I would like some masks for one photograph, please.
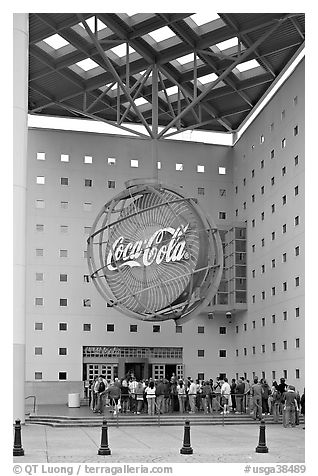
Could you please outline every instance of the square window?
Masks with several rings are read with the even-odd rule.
[[[183,171],[183,164],[181,163],[176,163],[175,167],[176,171]]]
[[[295,277],[295,285],[297,288],[300,284],[300,278],[299,277]]]
[[[276,351],[276,343],[272,343],[272,350],[273,352]]]
[[[282,203],[284,206],[287,202],[287,197],[285,194],[282,198]]]
[[[262,344],[261,349],[262,349],[262,353],[265,353],[266,349],[265,344]]]
[[[285,117],[285,111],[284,109],[281,113],[281,119],[283,120]]]
[[[270,126],[270,131],[272,132],[274,129],[274,123],[271,123]]]
[[[160,161],[158,161],[157,164],[157,168],[159,171],[162,167],[162,165]]]
[[[89,283],[90,281],[90,276],[88,275],[84,275],[83,277],[84,283]]]
[[[198,195],[204,195],[205,194],[205,190],[204,187],[198,187]]]
[[[37,248],[35,251],[36,256],[38,257],[42,257],[44,253],[44,250],[42,249]]]
[[[235,186],[235,194],[239,193],[238,192],[238,186]]]
[[[255,175],[255,170],[254,169],[251,171],[251,175],[253,179]]]
[[[298,379],[300,378],[300,370],[299,369],[295,369],[295,378]]]
[[[220,213],[219,211],[219,219],[223,219],[222,220],[226,219],[226,212],[221,211]]]
[[[204,357],[204,349],[199,349],[197,354],[199,358],[200,357]]]
[[[236,327],[236,333],[240,332],[239,331],[239,327],[237,325]]]
[[[68,209],[69,203],[70,202],[65,201],[61,201],[60,204],[61,209]]]
[[[197,172],[200,173],[204,173],[205,171],[205,166],[203,165],[197,165]]]
[[[219,194],[221,197],[225,197],[226,195],[226,189],[219,189]]]
[[[277,288],[273,287],[271,289],[272,296],[275,296],[276,294],[276,289]]]
[[[294,157],[294,165],[297,166],[299,162],[299,158],[298,155]]]
[[[281,147],[284,148],[286,147],[286,140],[284,137],[281,142]]]
[[[271,262],[271,267],[274,268],[276,267],[276,259],[272,259]]]
[[[36,281],[43,281],[43,273],[41,272],[37,272],[36,275]]]
[[[293,100],[294,107],[295,106],[296,106],[298,102],[298,96],[295,96]]]
[[[219,350],[219,357],[226,357],[226,350]]]
[[[199,381],[203,381],[204,379],[204,373],[201,372],[196,375],[198,375],[197,378]]]
[[[91,227],[89,226],[85,226],[84,229],[84,233],[86,234],[90,234],[91,230]]]
[[[221,175],[225,175],[226,173],[226,168],[224,167],[219,166],[218,169],[218,174]]]
[[[271,185],[273,186],[275,182],[275,177],[272,177],[271,180]]]
[[[299,192],[299,188],[297,185],[294,189],[294,195],[297,196]]]
[[[252,278],[255,278],[255,269],[253,269],[252,272]]]
[[[92,209],[92,203],[90,202],[84,202],[83,207],[84,211],[91,211]]]
[[[107,324],[106,327],[106,331],[109,332],[113,332],[115,331],[115,327],[114,324]]]
[[[255,295],[252,295],[252,303],[255,303]]]
[[[67,300],[67,298],[60,298],[59,301],[59,305],[62,307],[66,307],[68,305]]]
[[[297,307],[295,309],[295,316],[296,318],[300,317],[300,309],[301,308]]]
[[[263,195],[265,190],[264,186],[262,186],[261,189],[261,194]]]
[[[40,209],[44,209],[45,207],[45,201],[42,199],[37,199],[36,202],[36,208]]]
[[[153,333],[160,333],[160,325],[153,325]]]
[[[295,136],[297,136],[299,132],[299,130],[298,125],[296,125],[293,130],[294,137]]]
[[[252,348],[252,354],[255,355],[256,351],[256,349],[254,345]]]
[[[84,179],[84,183],[85,187],[92,187],[92,179]]]
[[[300,340],[301,339],[297,338],[295,340],[295,347],[298,348],[300,347]]]
[[[131,325],[130,326],[130,332],[135,333],[137,333],[137,325],[135,324]]]
[[[61,162],[69,162],[69,155],[67,154],[61,154],[60,158]]]
[[[36,179],[36,183],[39,184],[45,184],[45,177],[43,176],[37,176]]]
[[[271,212],[274,213],[275,211],[275,204],[272,204],[271,207]]]
[[[265,215],[265,214],[263,211],[261,214],[261,220],[264,221]]]
[[[60,348],[59,349],[59,355],[67,355],[67,348],[62,347]]]
[[[256,202],[255,201],[255,196],[256,195],[252,194],[251,199],[252,203]]]
[[[35,322],[34,327],[35,331],[36,330],[42,331],[43,329],[43,323],[41,322]]]
[[[247,331],[247,325],[245,322],[243,327],[244,331]]]
[[[247,353],[247,348],[244,348],[244,354],[246,357]]]
[[[86,259],[87,259],[87,250],[84,250],[83,253],[83,258]]]
[[[226,327],[222,326],[223,327],[219,327],[219,334],[224,335],[226,334]]]
[[[266,295],[265,291],[262,291],[261,294],[261,299],[264,300],[265,300]]]
[[[286,381],[288,377],[288,375],[287,377],[288,373],[287,370],[283,370],[283,377]]]
[[[59,372],[58,375],[58,379],[61,380],[67,380],[67,372]]]
[[[261,135],[260,138],[260,143],[264,143],[265,142],[265,138],[264,135]]]
[[[115,165],[116,163],[116,158],[109,157],[107,160],[108,165]]]
[[[60,180],[61,185],[69,186],[68,185],[69,183],[69,179],[66,177],[61,177]]]
[[[60,249],[59,252],[59,256],[64,258],[68,257],[68,250],[62,249]]]
[[[83,326],[83,331],[87,331],[87,332],[91,331],[91,324],[89,323],[84,323]]]
[[[294,219],[294,225],[297,226],[299,225],[299,216],[296,216]]]
[[[260,164],[260,168],[263,169],[264,167],[264,160],[261,160]]]
[[[252,251],[254,254],[255,250],[255,244],[253,244],[252,247]]]
[[[205,326],[198,326],[198,330],[197,331],[199,335],[200,333],[203,334],[205,330],[204,327]]]
[[[59,278],[60,282],[67,282],[68,278],[67,274],[60,274]]]
[[[297,246],[295,248],[295,256],[299,256],[300,252],[300,248],[301,247]]]
[[[67,323],[61,322],[59,324],[59,330],[62,331],[67,331]]]
[[[108,188],[111,189],[115,189],[115,181],[113,180],[108,180]]]
[[[283,282],[283,283],[282,287],[284,292],[288,291],[287,290],[287,282]]]
[[[265,265],[264,264],[261,266],[261,270],[262,274],[265,273]]]
[[[286,262],[287,260],[287,255],[288,254],[284,253],[282,255],[282,262]]]
[[[42,372],[35,372],[34,377],[35,375],[35,380],[42,380]]]
[[[276,322],[276,316],[274,313],[272,316],[272,323],[275,324]]]
[[[45,158],[45,153],[43,152],[37,152],[36,159],[39,160],[45,160],[46,156]]]
[[[283,320],[286,321],[287,321],[288,315],[287,311],[283,311]]]
[[[252,328],[255,329],[256,327],[256,322],[254,319],[252,322]]]
[[[42,224],[36,224],[36,231],[39,232],[43,232],[44,230],[44,225]]]
[[[276,234],[274,230],[271,234],[271,237],[272,241],[275,240]]]
[[[261,320],[262,326],[263,327],[264,327],[266,322],[264,316]]]
[[[282,232],[283,234],[286,233],[287,229],[287,225],[285,223],[282,227]]]
[[[283,341],[283,349],[286,350],[287,350],[287,341],[285,341],[287,340]]]
[[[246,202],[244,202],[243,205],[243,209],[246,210]]]
[[[131,159],[130,164],[131,167],[134,168],[138,168],[139,166],[139,161],[136,159]]]
[[[36,297],[35,300],[35,305],[38,306],[43,306],[44,300],[42,297]]]
[[[244,178],[243,181],[243,186],[246,186],[246,178]]]
[[[270,157],[272,160],[275,156],[275,151],[273,148],[270,153]]]
[[[239,212],[239,211],[237,208],[235,211],[235,216],[238,216]]]
[[[83,299],[83,307],[91,307],[91,299]]]
[[[92,164],[93,160],[92,156],[84,156],[84,163],[87,164]]]
[[[238,349],[236,349],[236,355],[238,358],[239,353]]]
[[[263,237],[261,240],[261,247],[264,247],[265,245],[265,240]]]
[[[66,225],[60,225],[60,232],[63,233],[67,233],[68,231],[68,226]]]

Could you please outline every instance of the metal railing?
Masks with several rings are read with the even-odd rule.
[[[25,400],[30,399],[28,398],[33,398],[33,413],[35,413],[36,409],[36,396],[34,395],[30,395],[26,397],[25,396]]]

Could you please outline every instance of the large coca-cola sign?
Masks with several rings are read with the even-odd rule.
[[[105,204],[94,222],[88,242],[88,264],[93,281],[98,290],[111,306],[130,316],[145,320],[185,319],[210,301],[218,287],[222,272],[222,247],[217,229],[200,209],[194,199],[184,197],[177,191],[170,187],[164,187],[156,182],[150,180],[145,183],[138,181],[130,182],[125,190]]]

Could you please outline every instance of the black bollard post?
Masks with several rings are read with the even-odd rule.
[[[183,454],[193,454],[193,450],[190,443],[190,421],[186,420],[188,421],[185,421],[184,429],[184,433],[183,446],[180,450],[180,453]]]
[[[14,427],[15,427],[14,439],[13,456],[24,456],[24,449],[22,448],[21,435],[21,422],[18,418],[16,421],[15,419],[15,423]]]
[[[266,446],[265,431],[265,421],[261,419],[259,437],[259,441],[258,445],[255,450],[258,453],[268,453],[268,447]]]
[[[108,446],[108,433],[107,422],[104,418],[102,426],[101,445],[98,451],[98,455],[111,455],[111,451],[109,447]]]

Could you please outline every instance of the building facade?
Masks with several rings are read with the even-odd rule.
[[[301,391],[304,386],[304,323],[305,319],[304,298],[304,65],[302,61],[233,147],[167,140],[158,142],[158,182],[180,188],[183,194],[196,198],[202,207],[213,219],[220,231],[224,247],[224,272],[217,296],[207,308],[188,322],[180,325],[174,321],[151,323],[128,318],[106,304],[96,290],[89,275],[86,257],[87,238],[92,224],[98,212],[107,201],[124,188],[125,181],[134,178],[148,178],[153,176],[151,140],[60,130],[29,129],[28,144],[26,356],[26,392],[37,395],[39,403],[65,403],[69,392],[83,390],[83,381],[103,373],[109,378],[120,377],[132,369],[138,377],[185,376],[202,379],[226,375],[229,379],[242,375],[251,380],[255,374],[270,381],[284,377]]]

